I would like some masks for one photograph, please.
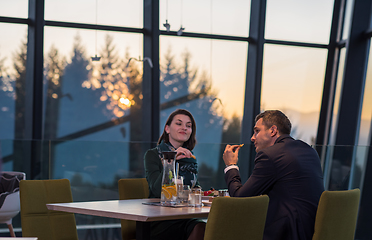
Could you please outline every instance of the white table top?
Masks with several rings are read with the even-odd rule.
[[[148,205],[141,204],[144,202],[155,202],[160,200],[158,199],[135,199],[133,200],[115,200],[103,201],[81,202],[67,203],[51,204],[47,204],[47,209],[52,210],[61,211],[74,213],[90,215],[123,219],[143,222],[147,222],[165,220],[195,218],[207,218],[211,207],[202,207],[198,208],[190,207],[186,207],[178,208]]]

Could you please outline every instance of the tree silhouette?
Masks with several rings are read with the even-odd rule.
[[[16,98],[15,105],[15,133],[14,135],[15,139],[23,139],[24,135],[25,111],[25,97],[26,75],[26,71],[27,49],[27,38],[21,42],[19,51],[15,53],[13,58],[14,64],[13,64],[15,71],[15,94]]]
[[[71,53],[71,61],[68,62],[65,68],[63,81],[61,85],[62,93],[60,107],[60,113],[59,136],[63,136],[69,133],[73,133],[108,120],[103,114],[105,106],[103,102],[100,101],[101,94],[99,90],[97,90],[97,85],[89,81],[93,73],[93,67],[86,55],[86,50],[83,45],[80,35],[78,33],[74,39],[73,47]]]
[[[0,131],[0,138],[7,139],[12,139],[14,135],[13,131],[14,125],[14,112],[15,90],[15,83],[14,79],[10,77],[8,73],[4,63],[6,59],[5,56],[3,59],[0,54],[0,125],[7,127],[2,131]]]
[[[161,74],[160,81],[160,104],[174,99],[178,96],[175,96],[175,89],[181,88],[183,87],[182,83],[179,83],[180,74],[176,68],[174,64],[174,60],[175,56],[171,54],[171,50],[170,47],[164,57],[165,59],[165,67],[161,67],[162,71],[161,69],[160,76]]]
[[[70,87],[69,91],[72,91],[76,89],[81,90],[84,82],[88,79],[91,72],[92,67],[90,64],[89,60],[86,56],[86,50],[82,44],[81,36],[77,33],[77,34],[74,38],[74,40],[71,58],[71,62],[66,65],[65,70],[65,75],[69,74],[67,78],[64,82],[68,81],[68,84]],[[74,92],[74,94],[78,94],[78,92]]]
[[[13,65],[15,72],[15,109],[14,120],[15,124],[14,129],[14,139],[17,139],[13,143],[13,168],[19,171],[23,170],[23,163],[24,159],[26,159],[23,142],[19,140],[24,139],[25,121],[25,104],[26,82],[26,71],[27,49],[27,35],[24,40],[21,42],[19,50],[13,54]]]
[[[100,100],[106,104],[105,114],[113,118],[117,117],[121,117],[129,113],[127,111],[134,102],[133,100],[133,96],[129,94],[129,90],[127,77],[127,73],[125,72],[125,68],[123,68],[123,62],[119,58],[116,47],[113,43],[113,37],[109,35],[106,35],[104,47],[101,52],[101,61],[102,63],[99,69],[99,74],[95,77],[93,74],[93,81],[97,81],[102,88]]]
[[[63,80],[63,76],[65,64],[65,60],[60,55],[57,49],[53,45],[49,52],[45,61],[46,66],[45,69],[46,93],[45,115],[44,136],[45,139],[57,139],[57,134],[59,115],[59,110],[60,100],[62,96],[61,85]]]

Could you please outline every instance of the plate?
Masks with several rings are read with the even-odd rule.
[[[202,197],[202,201],[206,200],[207,202],[209,200],[210,196],[202,196],[201,199]]]
[[[210,202],[207,200],[202,200],[202,202],[204,205],[205,206],[211,206],[212,204],[212,202]]]

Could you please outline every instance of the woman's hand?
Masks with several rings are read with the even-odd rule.
[[[224,160],[226,166],[237,164],[238,160],[238,155],[240,147],[240,145],[227,145],[224,152],[223,156],[223,160]]]
[[[187,149],[182,147],[180,147],[176,149],[177,154],[176,155],[176,160],[178,160],[184,158],[192,158],[193,156],[190,150]]]

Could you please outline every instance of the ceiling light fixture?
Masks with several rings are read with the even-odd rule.
[[[101,57],[98,57],[97,54],[97,9],[98,7],[97,0],[96,1],[96,22],[95,37],[95,56],[90,58],[92,59],[90,60],[95,61],[100,61]]]
[[[168,0],[166,2],[166,21],[163,25],[166,29],[167,32],[171,31],[170,30],[170,24],[168,22]]]
[[[151,58],[147,57],[145,57],[142,61],[140,57],[138,58],[140,59],[138,59],[131,57],[131,59],[130,57],[126,66],[127,67],[128,67],[130,62],[132,59],[137,61],[141,61],[143,62],[147,61],[150,67],[153,68],[153,64]]]
[[[181,24],[180,28],[177,32],[177,35],[180,36],[184,33],[182,32],[186,29],[183,27],[182,28],[183,14],[183,10],[182,12],[183,6],[183,0],[181,0],[181,15],[180,13],[181,17],[181,21],[180,19]]]

